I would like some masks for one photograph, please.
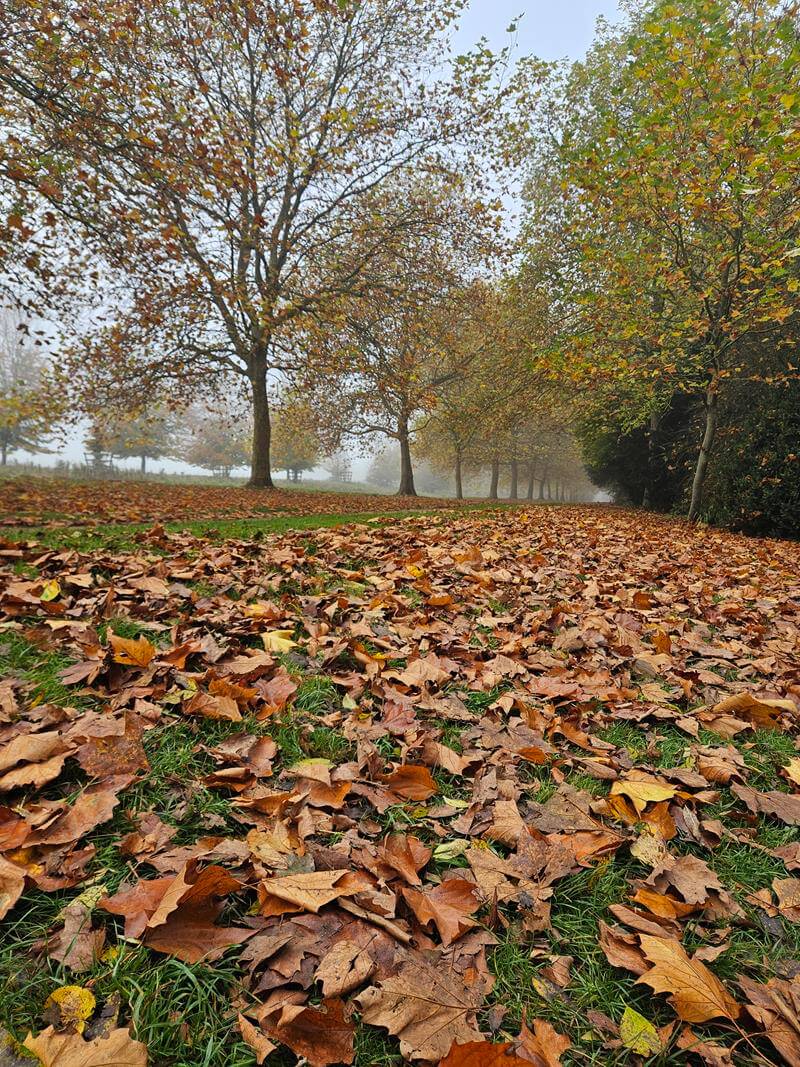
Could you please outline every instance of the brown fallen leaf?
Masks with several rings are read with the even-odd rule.
[[[373,974],[376,965],[368,953],[363,950],[361,945],[347,939],[336,943],[322,959],[314,976],[316,981],[321,982],[324,997],[336,997],[345,995],[362,985]]]
[[[128,1029],[120,1028],[111,1031],[108,1036],[87,1041],[79,1034],[57,1033],[52,1026],[35,1036],[29,1033],[23,1043],[24,1047],[38,1057],[42,1067],[146,1067],[148,1058],[146,1046],[132,1038]]]
[[[409,885],[418,886],[422,884],[418,872],[427,864],[431,857],[433,851],[417,838],[413,836],[404,834],[392,834],[385,839],[378,851],[378,860],[401,875]]]
[[[796,978],[792,981],[772,977],[766,984],[759,984],[743,975],[739,980],[739,984],[747,999],[746,1011],[763,1028],[765,1035],[790,1067],[800,1064],[800,985]]]
[[[105,929],[92,929],[91,908],[78,898],[63,911],[63,926],[54,937],[49,937],[47,943],[47,954],[74,972],[80,973],[90,969],[102,951],[106,937]]]
[[[260,1028],[255,1026],[240,1013],[237,1020],[238,1027],[243,1040],[255,1054],[256,1062],[260,1067],[271,1053],[279,1047],[271,1041]]]
[[[427,767],[416,765],[403,765],[384,778],[385,783],[396,795],[412,800],[424,801],[438,792],[438,787]]]
[[[772,791],[761,793],[745,785],[733,784],[730,790],[744,802],[751,812],[773,815],[788,825],[800,826],[800,794],[789,794],[778,791]]]
[[[294,910],[316,912],[325,905],[343,896],[350,896],[359,891],[359,886],[348,885],[346,878],[347,872],[343,870],[317,871],[263,879],[259,885],[259,898],[264,914],[281,912],[270,912],[270,907],[276,900],[292,906]]]
[[[514,1054],[512,1043],[494,1044],[487,1041],[461,1043],[454,1044],[446,1057],[440,1061],[439,1067],[524,1067],[531,1061],[522,1059]]]
[[[287,1046],[297,1055],[304,1058],[311,1067],[328,1067],[333,1064],[352,1064],[355,1056],[354,1048],[355,1028],[349,1017],[349,1010],[341,999],[331,998],[323,1001],[319,1007],[294,1005],[285,1007],[278,1015],[269,1015],[262,1020],[262,1027],[271,1038]]]
[[[705,1022],[714,1018],[738,1019],[740,1007],[720,981],[702,962],[690,959],[679,941],[640,934],[640,943],[644,955],[653,967],[639,978],[637,982],[649,984],[656,992],[667,992],[671,994],[670,1001],[681,1019],[687,1022]]]
[[[470,917],[480,906],[476,885],[461,878],[451,878],[432,889],[403,888],[402,894],[421,924],[427,927],[432,921],[438,930],[444,947],[448,946],[468,930],[476,924]]]
[[[561,1067],[561,1056],[573,1046],[570,1039],[556,1031],[554,1027],[545,1020],[535,1019],[532,1024],[533,1030],[529,1029],[524,1020],[523,1021],[516,1049],[518,1055],[523,1061],[535,1064],[538,1067]]]
[[[362,1013],[362,1022],[384,1028],[399,1039],[401,1054],[411,1060],[438,1060],[447,1055],[455,1042],[465,1043],[482,1040],[475,1026],[475,1013],[482,1003],[482,995],[477,989],[467,986],[459,975],[423,962],[412,961],[404,964],[396,975],[362,992],[355,1000]]]

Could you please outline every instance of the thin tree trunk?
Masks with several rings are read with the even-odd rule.
[[[545,498],[545,486],[547,478],[548,469],[546,464],[542,473],[539,485],[538,499],[542,502]]]
[[[646,482],[642,502],[643,508],[648,508],[652,505],[653,485],[655,474],[655,453],[656,437],[659,426],[659,417],[656,412],[652,412],[650,416],[647,446],[647,465]]]
[[[267,382],[266,356],[256,354],[251,377],[251,386],[253,409],[253,428],[251,466],[251,474],[248,486],[254,488],[273,488],[270,467],[270,452],[271,428]]]
[[[6,440],[3,440],[1,445],[2,461],[2,466],[7,466],[7,450],[8,444]]]
[[[143,453],[140,458],[140,467],[141,473],[143,476],[146,472],[146,455]]]
[[[398,439],[400,447],[401,467],[400,485],[398,491],[399,496],[417,496],[415,489],[408,428],[408,421],[406,417],[401,417],[398,426]]]
[[[688,517],[690,521],[696,521],[702,507],[704,486],[709,460],[714,444],[718,422],[718,391],[716,375],[707,388],[704,401],[705,407],[705,427],[698,457],[693,481],[690,507]]]
[[[498,494],[499,478],[500,468],[499,457],[495,455],[492,459],[491,470],[491,477],[490,488],[488,498],[492,500],[498,500]]]
[[[528,479],[528,483],[526,497],[527,501],[532,501],[534,496],[535,482],[535,466],[533,462],[529,463]]]
[[[509,497],[510,500],[518,500],[518,460],[514,458],[510,462],[511,471]]]
[[[457,449],[455,455],[455,483],[456,499],[461,500],[463,499],[462,464],[462,458],[460,449]]]

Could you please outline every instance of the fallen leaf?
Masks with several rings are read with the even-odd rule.
[[[620,1024],[620,1039],[624,1046],[640,1056],[651,1056],[663,1052],[663,1045],[656,1028],[651,1022],[630,1006],[626,1006]]]
[[[412,1060],[438,1060],[447,1055],[455,1042],[466,1043],[481,1040],[475,1025],[475,1013],[483,999],[478,991],[466,986],[459,975],[421,962],[407,962],[396,975],[362,992],[355,1000],[359,1006],[363,1023],[384,1028],[399,1039],[401,1055]]]
[[[128,1029],[113,1029],[108,1036],[87,1041],[78,1034],[68,1034],[56,1033],[52,1026],[37,1035],[28,1034],[23,1045],[38,1058],[43,1067],[146,1067],[148,1058],[146,1046],[132,1038]]]
[[[156,648],[148,639],[141,635],[135,639],[130,639],[118,636],[113,633],[109,633],[109,643],[114,652],[114,662],[124,665],[145,668],[150,664],[156,654]]]
[[[642,934],[640,940],[643,953],[653,967],[638,979],[638,983],[646,983],[656,991],[671,993],[670,1001],[681,1019],[687,1022],[703,1022],[720,1017],[735,1021],[740,1013],[740,1007],[727,991],[721,982],[703,963],[689,958],[679,941]]]

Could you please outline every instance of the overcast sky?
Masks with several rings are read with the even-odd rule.
[[[495,49],[507,41],[506,28],[519,15],[517,43],[519,54],[533,54],[545,60],[553,60],[565,58],[578,59],[585,53],[591,42],[596,19],[601,15],[613,22],[619,15],[618,5],[611,0],[502,0],[471,0],[469,9],[462,17],[460,29],[455,42],[459,50],[464,50],[484,35]]]

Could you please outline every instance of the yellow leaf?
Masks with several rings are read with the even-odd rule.
[[[624,1011],[620,1025],[620,1037],[624,1046],[641,1056],[648,1056],[661,1052],[663,1047],[655,1026],[647,1019],[629,1006]]]
[[[648,803],[671,799],[676,795],[677,789],[672,786],[653,781],[626,780],[614,782],[610,791],[610,795],[624,795],[630,798],[637,812],[641,814]]]
[[[795,757],[790,760],[783,768],[784,773],[789,780],[798,785],[800,785],[800,757]]]
[[[40,601],[49,602],[54,600],[60,596],[61,590],[59,582],[55,579],[46,582],[40,595]]]
[[[426,573],[424,569],[414,564],[408,564],[406,567],[406,571],[413,577],[417,579],[424,577]]]
[[[262,639],[264,646],[267,651],[278,652],[287,652],[296,646],[297,642],[291,639],[292,630],[274,630],[262,633]]]
[[[78,1033],[82,1033],[85,1028],[86,1022],[92,1015],[96,1006],[96,1000],[92,992],[86,988],[74,985],[67,985],[57,989],[50,994],[45,1003],[45,1008],[53,1004],[58,1007],[63,1028],[73,1029]]]
[[[147,667],[156,654],[156,647],[144,637],[140,635],[136,640],[120,637],[110,632],[109,642],[114,652],[114,661],[122,665]]]

